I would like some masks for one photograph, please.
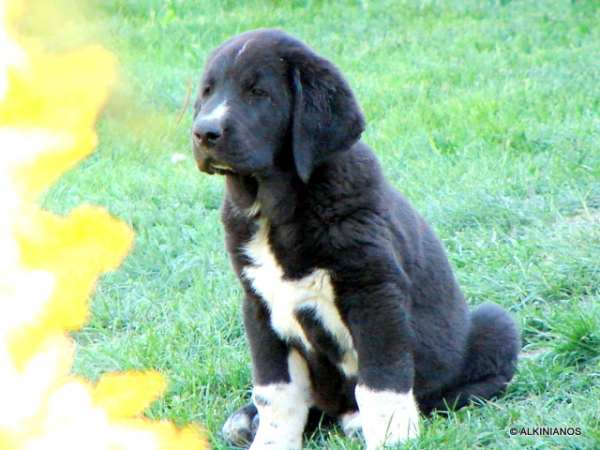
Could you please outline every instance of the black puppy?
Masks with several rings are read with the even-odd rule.
[[[200,171],[225,175],[227,191],[222,211],[227,249],[244,290],[243,312],[253,365],[253,402],[234,413],[223,427],[226,440],[239,445],[252,442],[251,449],[300,449],[309,411],[316,409],[338,419],[348,436],[362,432],[369,450],[418,436],[418,412],[464,406],[474,397],[488,399],[503,391],[513,376],[519,348],[519,335],[511,317],[497,305],[484,304],[470,312],[438,239],[409,202],[386,182],[374,152],[360,140],[365,120],[347,83],[336,67],[281,30],[261,29],[230,38],[210,54],[201,83],[192,130],[194,155]]]

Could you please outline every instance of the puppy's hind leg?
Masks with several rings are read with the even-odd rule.
[[[424,402],[421,406],[421,410],[426,413],[436,410],[458,409],[472,402],[473,398],[490,399],[502,393],[514,375],[520,346],[520,335],[513,320],[506,310],[492,303],[485,303],[471,311],[470,320],[470,329],[468,337],[466,354],[461,376],[437,398]]]
[[[252,402],[240,408],[229,417],[222,428],[222,434],[226,441],[231,445],[236,447],[247,448],[253,442],[258,426],[258,411],[256,407]]]

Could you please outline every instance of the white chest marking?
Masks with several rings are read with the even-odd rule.
[[[334,293],[329,275],[326,270],[316,269],[309,275],[299,280],[283,280],[284,273],[282,268],[276,260],[268,243],[269,225],[266,219],[261,219],[256,233],[250,242],[245,246],[245,252],[254,265],[244,268],[244,275],[250,282],[254,290],[263,300],[269,308],[271,315],[271,326],[284,340],[299,339],[308,350],[313,348],[295,314],[300,309],[311,309],[323,326],[334,338],[343,351],[344,357],[340,366],[346,375],[355,375],[357,370],[357,358],[352,339],[348,329],[344,324],[334,303]]]

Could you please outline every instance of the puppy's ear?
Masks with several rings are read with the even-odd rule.
[[[294,98],[294,105],[292,117],[292,144],[294,161],[297,173],[303,182],[307,183],[314,169],[334,153],[349,148],[359,139],[365,126],[365,120],[352,92],[339,70],[330,62],[314,53],[302,44],[288,61],[291,66],[291,81]]]

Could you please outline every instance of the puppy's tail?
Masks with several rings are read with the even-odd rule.
[[[504,308],[492,303],[484,303],[470,312],[470,328],[467,344],[467,349],[463,366],[463,370],[458,380],[442,394],[441,398],[426,405],[423,412],[428,413],[434,410],[458,409],[472,402],[473,398],[490,399],[502,393],[514,375],[520,347],[520,334],[512,318]]]
[[[492,377],[506,385],[514,375],[520,347],[520,334],[512,318],[504,308],[492,303],[484,303],[471,311],[471,325],[468,339],[467,354],[462,378],[464,383],[475,382]]]

